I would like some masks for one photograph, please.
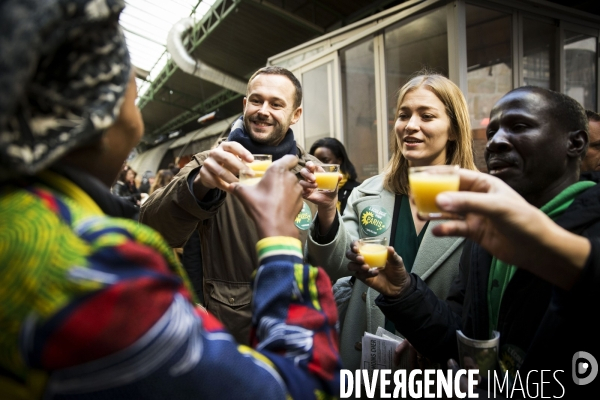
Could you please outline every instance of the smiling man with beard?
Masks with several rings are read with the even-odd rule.
[[[274,161],[288,154],[299,157],[298,165],[291,171],[299,176],[299,172],[308,160],[319,163],[318,159],[305,152],[296,142],[290,126],[298,121],[302,113],[302,89],[299,81],[290,71],[279,67],[264,67],[255,72],[249,80],[246,95],[243,101],[244,112],[242,117],[233,123],[230,133],[216,148],[196,154],[167,186],[154,192],[143,205],[140,216],[140,221],[158,230],[172,247],[182,247],[194,231],[198,230],[201,243],[202,279],[192,283],[197,288],[202,287],[204,306],[222,321],[239,343],[249,344],[251,317],[251,277],[257,266],[255,244],[258,238],[254,223],[248,218],[240,201],[226,193],[232,183],[237,182],[239,171],[246,168],[245,163],[253,160],[252,154],[271,154]],[[304,218],[295,219],[300,239],[305,244],[311,216],[311,207],[306,202],[301,213]]]
[[[541,253],[531,254],[542,267],[523,262],[513,265],[494,257],[480,245],[468,240],[464,245],[458,274],[445,301],[436,297],[419,276],[407,272],[400,257],[390,253],[386,269],[372,272],[364,265],[350,263],[348,268],[368,285],[381,293],[375,302],[384,314],[421,354],[441,362],[451,359],[458,359],[456,330],[461,330],[468,337],[481,340],[490,339],[492,330],[500,332],[499,356],[502,382],[505,372],[513,379],[516,392],[509,397],[538,397],[543,390],[542,397],[580,398],[592,388],[597,393],[599,381],[584,387],[572,377],[576,355],[585,352],[597,358],[600,354],[592,308],[597,302],[600,270],[589,261],[580,268],[566,268],[564,260]],[[491,175],[498,177],[564,229],[588,239],[600,236],[600,186],[590,180],[579,180],[580,165],[588,146],[587,119],[582,105],[566,95],[536,87],[522,87],[509,92],[498,101],[492,110],[487,132],[485,159]],[[541,240],[547,234],[542,227],[530,227],[537,230]],[[512,248],[504,248],[504,255],[515,253]],[[486,394],[484,378],[480,398]],[[499,242],[498,238],[478,238]]]

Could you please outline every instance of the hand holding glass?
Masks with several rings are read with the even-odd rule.
[[[254,161],[250,163],[245,163],[249,168],[245,170],[240,171],[239,178],[239,182],[246,185],[254,185],[258,183],[262,178],[268,168],[272,163],[272,156],[267,154],[253,154]]]
[[[358,246],[360,255],[363,257],[366,264],[373,268],[384,269],[386,265],[388,253],[388,238],[384,237],[380,237],[378,238],[363,238],[358,240]]]
[[[434,165],[436,166],[413,167],[409,168],[408,176],[411,194],[417,207],[419,214],[424,217],[435,218],[443,217],[442,211],[437,206],[435,200],[437,195],[442,192],[449,191],[458,191],[460,182],[459,169],[459,165]]]

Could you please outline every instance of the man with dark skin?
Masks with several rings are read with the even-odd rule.
[[[590,110],[586,110],[586,114],[588,118],[589,126],[589,147],[581,166],[581,172],[596,172],[600,171],[600,114]]]
[[[581,351],[600,357],[588,306],[597,302],[592,293],[598,289],[598,272],[594,266],[581,263],[574,269],[573,264],[551,252],[533,252],[515,255],[519,250],[502,241],[497,259],[485,250],[503,238],[478,236],[470,238],[479,243],[487,243],[485,248],[473,241],[466,242],[462,255],[459,274],[446,301],[437,299],[418,276],[406,272],[401,259],[390,246],[387,267],[382,270],[371,270],[358,253],[355,242],[346,255],[351,261],[348,267],[360,279],[383,294],[376,301],[385,315],[419,352],[431,359],[442,362],[458,358],[456,334],[457,329],[473,339],[489,339],[492,329],[500,332],[500,358],[503,368],[499,380],[508,372],[517,396],[534,396],[544,381],[543,395],[572,398],[595,385],[579,386],[571,377],[573,355]],[[487,130],[486,162],[491,175],[499,178],[564,229],[587,238],[599,237],[600,233],[600,188],[592,181],[579,181],[579,166],[588,146],[587,123],[583,108],[574,100],[562,94],[535,87],[523,87],[511,91],[495,104]],[[540,225],[538,235],[543,238],[546,233]],[[440,195],[437,203],[444,205],[445,197]],[[540,376],[541,370],[552,371]]]

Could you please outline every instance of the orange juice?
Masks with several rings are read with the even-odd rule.
[[[318,190],[322,190],[335,191],[337,186],[338,182],[339,173],[335,172],[315,172],[315,177],[318,188]]]
[[[360,253],[363,257],[366,263],[371,267],[383,269],[386,263],[388,251],[387,252],[387,247],[379,244],[371,244],[367,243],[360,247]]]
[[[266,171],[267,168],[272,164],[272,160],[256,160],[252,162],[247,164],[252,170],[257,171]]]
[[[434,200],[438,194],[445,191],[459,191],[460,176],[457,174],[437,174],[419,173],[417,174],[409,174],[409,181],[411,193],[413,197],[419,212],[426,213],[441,213]]]

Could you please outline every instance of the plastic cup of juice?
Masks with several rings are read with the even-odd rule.
[[[459,169],[459,165],[438,165],[434,166],[414,167],[409,168],[408,176],[410,189],[411,193],[420,215],[431,218],[438,218],[443,216],[442,212],[437,206],[435,202],[436,197],[439,193],[447,191],[458,191],[460,182]]]
[[[318,170],[314,172],[317,185],[317,191],[328,192],[332,192],[336,191],[338,184],[339,180],[340,166],[339,164],[322,164],[318,166]]]
[[[384,269],[387,261],[388,249],[388,237],[379,237],[377,238],[363,238],[358,240],[358,246],[360,255],[364,258],[365,263],[369,265],[372,268]]]
[[[492,338],[488,340],[477,340],[470,338],[463,334],[461,330],[457,330],[457,337],[459,360],[460,367],[464,369],[474,368],[479,369],[480,376],[487,377],[489,372],[496,371],[498,367],[499,341],[500,333],[494,330],[492,333]]]
[[[245,163],[249,168],[245,170],[240,171],[239,176],[239,182],[246,185],[255,185],[261,180],[269,166],[272,164],[272,155],[266,154],[253,154],[254,161],[250,163]]]

